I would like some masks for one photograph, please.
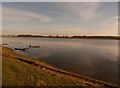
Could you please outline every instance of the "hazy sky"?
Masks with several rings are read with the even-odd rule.
[[[119,2],[119,0],[0,0],[3,2]]]
[[[51,35],[118,35],[118,3],[116,2],[3,2],[2,5],[3,9],[2,7],[3,13],[2,11],[3,25],[3,34],[32,34]]]

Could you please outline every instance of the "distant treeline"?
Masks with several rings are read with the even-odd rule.
[[[120,40],[120,36],[85,36],[87,35],[79,36],[60,36],[56,35],[56,36],[49,35],[49,36],[35,35],[18,35],[15,37],[35,37],[48,38],[66,38],[79,39],[113,39]]]

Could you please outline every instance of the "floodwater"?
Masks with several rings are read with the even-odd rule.
[[[63,39],[45,38],[40,38],[34,37],[30,38],[24,37],[3,37],[2,40],[3,43],[7,43],[9,45],[4,45],[13,49],[16,48],[26,48],[30,46],[28,45],[37,45],[42,47],[40,48],[32,48],[28,49],[28,52],[18,51],[14,51],[17,53],[26,56],[34,58],[41,59],[46,62],[52,65],[65,70],[79,74],[86,76],[88,76],[101,80],[114,83],[117,83],[118,79],[118,40],[106,40],[88,39]]]

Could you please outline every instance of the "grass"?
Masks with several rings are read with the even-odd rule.
[[[68,78],[70,77],[65,76],[61,75],[63,76],[56,76],[55,74],[55,76],[47,72],[43,71],[40,69],[35,67],[23,62],[19,62],[16,60],[9,58],[3,57],[3,69],[4,67],[3,72],[3,86],[60,86],[58,85],[64,86],[77,85],[77,81],[73,81],[75,80]],[[82,82],[81,85],[83,85]]]
[[[3,69],[2,74],[2,85],[5,86],[90,86],[92,88],[94,86],[104,86],[105,82],[99,81],[96,80],[95,79],[87,78],[89,80],[87,80],[83,78],[77,77],[73,75],[71,74],[73,73],[67,72],[65,71],[54,67],[40,60],[37,60],[30,58],[25,57],[17,54],[11,49],[4,47],[2,47],[2,65]],[[43,68],[45,69],[38,67],[40,66],[35,66],[35,64],[39,64],[45,67]],[[22,60],[17,59],[17,58],[21,58]],[[28,62],[33,62],[31,63],[26,63]],[[94,80],[94,81],[95,82],[91,81],[92,80]],[[112,85],[111,83],[108,84]],[[110,87],[105,87],[108,88]],[[106,85],[108,85],[107,83]],[[97,83],[98,82],[100,83]]]

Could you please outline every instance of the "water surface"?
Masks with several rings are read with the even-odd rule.
[[[114,83],[117,83],[118,73],[118,41],[116,40],[107,40],[83,39],[63,39],[37,38],[27,38],[23,37],[19,38],[11,37],[4,37],[3,39],[3,43],[7,43],[8,44],[7,46],[13,49],[16,47],[19,48],[25,48],[29,46],[30,45],[39,45],[42,47],[40,48],[34,48],[28,49],[29,52],[18,51],[14,51],[17,53],[26,56],[34,58],[41,59],[46,62],[52,65],[65,70],[76,73],[102,80]]]

